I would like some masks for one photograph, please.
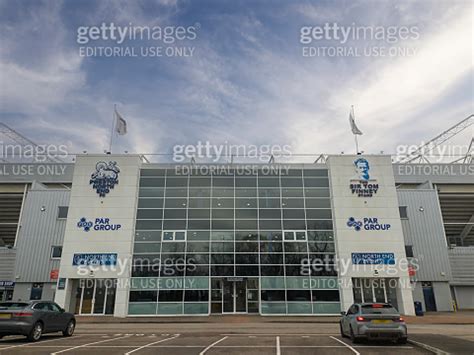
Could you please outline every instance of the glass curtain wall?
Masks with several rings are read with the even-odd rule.
[[[330,314],[340,312],[337,273],[333,264],[335,251],[328,174],[326,169],[295,169],[273,174],[261,171],[254,175],[232,171],[227,175],[177,175],[174,169],[157,169],[143,168],[141,172],[129,309],[129,314],[198,314],[221,313],[232,307],[223,300],[231,287],[228,282],[241,282],[234,288],[247,293],[246,312],[268,314]]]

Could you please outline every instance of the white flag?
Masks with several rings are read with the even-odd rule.
[[[115,110],[116,118],[116,122],[115,131],[120,135],[125,135],[127,132],[127,123],[123,117]]]
[[[350,112],[349,119],[352,132],[355,135],[361,135],[363,134],[361,130],[356,126],[354,114],[353,109],[352,107]]]

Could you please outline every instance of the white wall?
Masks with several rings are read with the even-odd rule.
[[[126,281],[130,276],[130,264],[132,256],[134,235],[134,224],[138,193],[140,160],[139,156],[121,155],[85,155],[78,157],[75,165],[71,196],[61,261],[60,272],[60,278],[74,279],[83,278],[112,278]],[[117,268],[104,270],[95,270],[93,276],[80,274],[78,267],[72,265],[74,253],[118,253],[118,263]],[[117,185],[104,197],[100,197],[89,182],[98,161],[116,161],[120,171]],[[116,231],[94,231],[86,232],[76,225],[82,216],[94,222],[95,218],[110,218],[110,224],[122,224],[121,229]],[[123,316],[127,315],[128,287],[121,287],[117,288],[114,316]],[[71,303],[69,298],[74,296],[75,290],[72,290],[72,282],[68,282],[65,290],[57,290],[56,301],[67,308]]]
[[[33,283],[29,283],[17,282],[15,285],[13,296],[13,301],[26,301],[30,300],[31,290]],[[55,290],[56,286],[56,283],[53,282],[49,283],[43,283],[43,287],[41,300],[46,300],[50,301],[54,299]]]
[[[454,290],[458,309],[462,310],[463,309],[468,310],[466,309],[473,310],[474,308],[474,286],[454,286]]]
[[[453,306],[450,287],[448,282],[432,282],[437,311],[453,311]]]
[[[334,218],[336,247],[337,256],[341,259],[350,260],[352,252],[389,252],[394,253],[396,262],[406,259],[403,234],[399,214],[398,201],[390,156],[330,156],[328,161]],[[358,277],[375,277],[375,269],[379,270],[378,278],[398,278],[402,284],[409,285],[408,271],[402,271],[400,265],[393,266],[373,265],[354,265],[350,262],[348,271],[344,274],[340,264],[340,280],[347,285],[351,278]],[[370,165],[370,175],[379,186],[378,192],[372,197],[359,197],[350,191],[350,184],[356,173],[354,161],[361,157],[367,159]],[[358,232],[346,225],[350,216],[362,221],[363,217],[377,217],[382,224],[389,223],[392,227],[387,231],[367,231],[363,229]],[[405,314],[414,314],[414,308],[411,288],[404,287],[399,290],[398,300],[400,311]],[[345,311],[353,301],[352,288],[346,286],[341,289],[341,299],[342,307]]]

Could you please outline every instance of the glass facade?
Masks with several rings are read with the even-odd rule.
[[[289,314],[334,314],[340,311],[337,273],[333,265],[335,250],[328,173],[327,169],[296,169],[271,174],[261,171],[252,175],[231,170],[227,175],[177,175],[175,169],[161,169],[143,168],[141,172],[129,309],[129,315],[150,315],[232,313]]]

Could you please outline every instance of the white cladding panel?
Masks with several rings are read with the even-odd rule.
[[[94,278],[129,278],[130,262],[132,254],[134,235],[134,224],[137,201],[141,160],[138,156],[87,155],[89,156],[78,156],[75,166],[70,203],[62,256],[61,261],[60,278],[79,278],[85,276],[78,273],[78,267],[73,265],[73,255],[83,253],[118,253],[118,265],[126,265],[123,271],[121,266],[111,270],[98,270],[94,272]],[[96,169],[96,164],[101,161],[107,162],[115,161],[120,170],[118,177],[118,183],[104,197],[100,196],[90,183],[91,175]],[[81,218],[85,218],[94,224],[97,218],[109,218],[109,224],[121,224],[120,230],[91,230],[87,232],[82,228],[78,227],[78,223]]]
[[[390,156],[330,156],[328,162],[334,218],[336,249],[337,256],[346,266],[339,264],[339,276],[344,285],[353,277],[384,277],[397,278],[406,285],[409,280],[407,269],[403,232],[399,214],[399,207],[391,160]],[[351,191],[350,184],[360,180],[360,173],[356,170],[355,161],[360,158],[366,159],[369,165],[369,184],[378,184],[378,190],[370,197],[360,197]],[[365,253],[375,253],[379,252],[394,253],[396,266],[382,265],[352,265],[351,256],[354,252]],[[347,223],[350,217],[363,222],[364,218],[377,218],[380,225],[390,224],[390,228],[386,230],[365,230],[364,224],[359,232],[353,227],[349,227]],[[410,289],[402,289],[399,301],[401,309],[405,314],[413,313],[413,304]],[[341,288],[343,308],[347,309],[353,301],[352,290],[346,286]]]

